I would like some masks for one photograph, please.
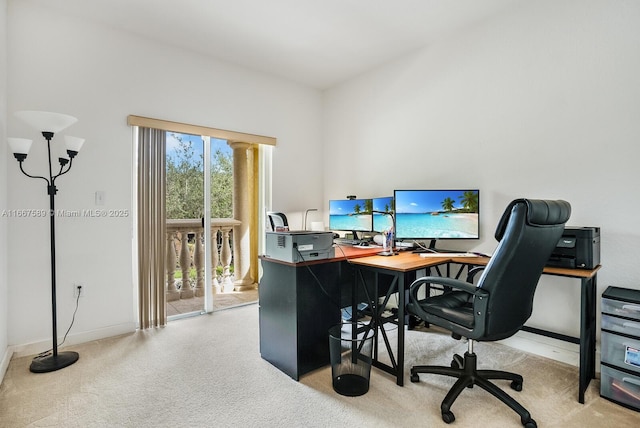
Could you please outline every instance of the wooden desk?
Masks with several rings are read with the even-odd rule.
[[[406,252],[393,257],[371,256],[349,260],[351,264],[359,268],[356,281],[360,281],[365,286],[362,271],[367,270],[374,272],[376,277],[373,287],[377,288],[378,274],[389,275],[393,277],[392,285],[385,298],[382,307],[376,309],[376,314],[381,314],[384,310],[389,295],[394,292],[398,292],[398,313],[397,318],[398,330],[397,349],[395,357],[385,335],[383,339],[391,360],[391,365],[387,365],[375,360],[373,365],[396,376],[396,383],[402,387],[404,374],[404,327],[406,323],[405,309],[408,287],[415,277],[415,272],[420,269],[434,267],[445,264],[454,263],[470,266],[483,266],[489,263],[489,258],[479,257],[449,257],[445,254],[440,257],[420,257],[419,255]],[[581,297],[580,338],[575,338],[548,331],[524,326],[522,330],[580,344],[579,382],[578,401],[584,404],[584,393],[591,379],[595,378],[596,308],[596,300],[597,272],[602,266],[598,265],[595,269],[573,269],[549,267],[544,268],[543,274],[580,279],[581,283]]]

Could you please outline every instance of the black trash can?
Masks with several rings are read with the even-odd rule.
[[[374,334],[374,330],[365,324],[352,321],[344,321],[340,324],[332,327],[329,330],[330,360],[331,358],[333,388],[337,393],[347,396],[359,396],[365,394],[369,388]]]

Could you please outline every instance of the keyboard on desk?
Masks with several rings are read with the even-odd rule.
[[[449,253],[451,252],[441,253],[430,252],[428,253],[419,253],[420,258],[421,257],[429,257],[444,258],[465,257],[479,257],[475,254],[471,253]]]
[[[333,243],[340,245],[351,245],[353,246],[362,244],[364,241],[356,239],[340,238],[335,238]]]

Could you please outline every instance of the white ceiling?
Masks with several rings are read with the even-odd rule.
[[[413,51],[424,47],[448,33],[471,25],[526,0],[21,0],[59,10],[64,13],[79,16],[88,21],[95,21],[185,49],[192,50],[221,60],[282,77],[321,89],[329,87]]]

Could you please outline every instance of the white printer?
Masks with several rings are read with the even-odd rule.
[[[335,255],[335,250],[333,246],[333,232],[305,231],[283,231],[279,232],[266,232],[266,252],[265,257],[292,263],[315,260],[333,258]]]

